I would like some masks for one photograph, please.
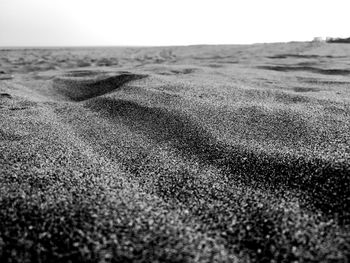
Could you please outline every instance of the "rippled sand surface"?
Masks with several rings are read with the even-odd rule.
[[[288,43],[280,44],[138,48],[80,48],[0,50],[0,262],[349,262],[350,251],[350,44]]]

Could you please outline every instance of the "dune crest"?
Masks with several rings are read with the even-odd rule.
[[[56,76],[53,80],[53,88],[60,93],[70,99],[76,101],[80,101],[88,99],[108,93],[113,91],[117,89],[128,82],[142,78],[146,77],[146,75],[135,74],[128,72],[123,71],[121,72],[106,72],[102,71],[88,70],[81,71],[74,70],[66,73],[61,76]]]

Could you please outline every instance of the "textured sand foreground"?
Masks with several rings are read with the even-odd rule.
[[[44,49],[0,50],[0,262],[349,262],[350,251],[350,44],[290,43],[243,46],[210,46],[139,48]]]

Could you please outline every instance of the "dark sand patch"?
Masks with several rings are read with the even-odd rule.
[[[28,107],[9,107],[8,109],[12,111],[15,111],[28,109]]]
[[[216,64],[210,63],[212,64],[207,64],[208,67],[215,68],[221,68],[225,66],[221,64]]]
[[[10,94],[6,93],[0,93],[0,98],[4,98],[11,99],[12,97]]]
[[[61,77],[56,77],[53,81],[53,88],[60,93],[71,99],[75,101],[80,101],[88,99],[108,93],[113,91],[119,88],[128,82],[146,77],[143,75],[135,74],[127,72],[118,72],[111,74],[105,72],[93,71],[73,71],[69,72]]]
[[[343,75],[345,76],[350,75],[350,70],[346,69],[323,69],[314,67],[302,66],[260,66],[257,68],[264,69],[277,71],[286,72],[292,72],[303,71],[308,72],[321,74],[328,75]]]
[[[328,55],[324,56],[316,55],[298,54],[278,54],[280,55],[268,56],[268,58],[273,59],[281,59],[294,58],[309,59],[313,59],[330,58],[342,58],[345,56],[336,56]]]
[[[170,70],[170,72],[176,75],[183,74],[190,74],[195,72],[198,70],[191,68],[186,68],[184,69]]]
[[[13,79],[13,76],[9,74],[0,74],[0,80],[8,80]]]
[[[295,87],[292,89],[296,92],[317,92],[321,90],[321,89],[309,87]]]
[[[344,81],[330,80],[326,80],[315,78],[301,77],[297,77],[298,80],[302,82],[307,83],[321,85],[350,85],[350,82],[348,81]]]

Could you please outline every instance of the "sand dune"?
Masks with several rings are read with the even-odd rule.
[[[335,44],[305,43],[291,43],[244,46],[197,46],[189,47],[1,50],[0,99],[0,262],[83,262],[119,262],[124,261],[161,262],[348,262],[350,254],[350,155],[349,148],[350,80],[348,76],[350,47],[334,53]]]

